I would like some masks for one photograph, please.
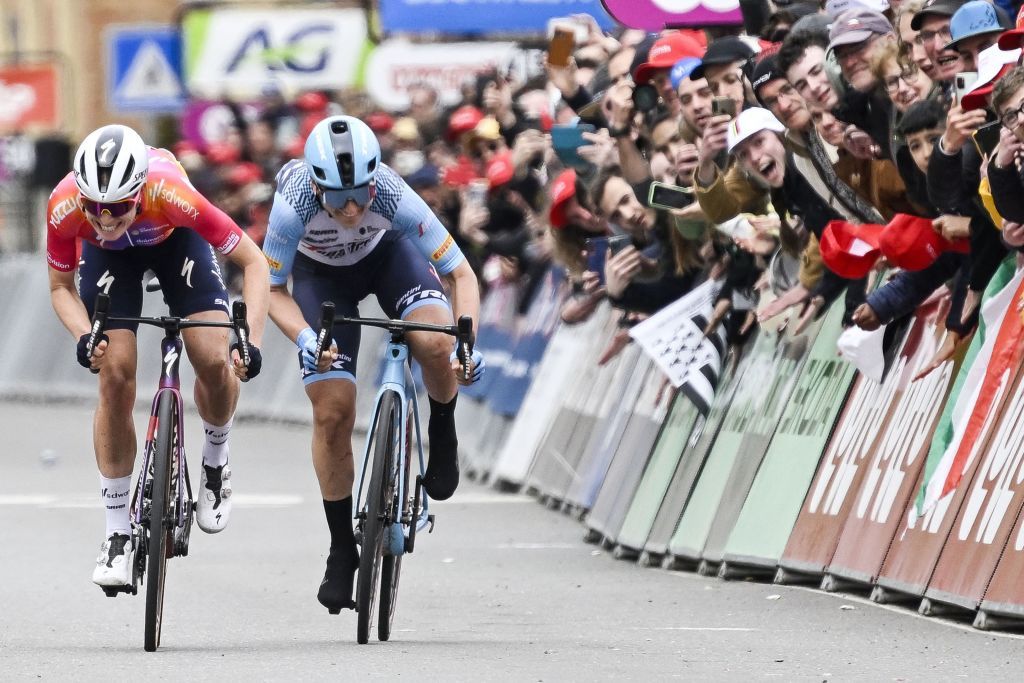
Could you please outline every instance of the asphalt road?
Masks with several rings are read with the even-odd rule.
[[[1006,680],[1019,677],[1024,648],[1021,637],[983,633],[846,596],[747,582],[726,582],[685,573],[641,568],[584,543],[582,525],[523,496],[503,494],[466,482],[452,501],[436,504],[437,528],[405,562],[392,642],[356,645],[354,612],[331,617],[315,600],[328,540],[309,454],[309,428],[290,425],[243,423],[231,435],[236,506],[229,529],[211,537],[194,528],[189,556],[171,562],[162,646],[156,654],[142,650],[143,596],[108,599],[89,580],[104,526],[91,447],[91,411],[83,406],[0,403],[0,427],[4,434],[0,472],[0,680],[175,680],[215,677],[226,680],[396,679],[449,681],[734,680]],[[188,442],[196,460],[200,428],[193,416]]]

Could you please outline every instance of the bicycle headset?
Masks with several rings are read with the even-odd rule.
[[[346,115],[327,117],[318,123],[307,138],[304,148],[304,161],[316,187],[318,200],[324,208],[341,209],[350,198],[362,207],[367,206],[375,196],[375,174],[380,165],[381,152],[378,141],[372,130],[362,120]]]

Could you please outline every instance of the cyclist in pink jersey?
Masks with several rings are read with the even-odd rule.
[[[228,296],[213,249],[225,254],[244,274],[243,297],[247,304],[250,329],[250,365],[244,367],[237,348],[228,353],[228,332],[220,329],[187,329],[181,333],[196,376],[194,396],[206,433],[196,521],[208,533],[217,533],[225,527],[231,510],[227,439],[239,392],[239,380],[257,376],[261,366],[260,344],[268,306],[269,268],[258,246],[225,214],[195,190],[171,152],[148,147],[132,128],[111,124],[89,134],[76,152],[73,169],[51,193],[47,213],[47,255],[52,304],[63,325],[77,338],[78,362],[99,374],[99,397],[94,424],[94,444],[106,514],[106,532],[92,580],[102,586],[129,585],[135,547],[129,516],[130,484],[137,445],[132,413],[136,397],[136,324],[111,320],[90,358],[86,348],[96,295],[102,290],[109,295],[111,316],[138,316],[141,312],[145,272],[156,273],[171,315],[203,320],[228,321]]]

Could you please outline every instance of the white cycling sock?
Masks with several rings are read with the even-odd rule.
[[[220,467],[227,463],[229,454],[228,437],[233,420],[229,420],[224,426],[213,425],[203,420],[203,424],[206,437],[203,449],[203,464],[212,467]]]
[[[105,507],[106,529],[106,538],[115,533],[130,535],[130,500],[131,476],[109,479],[101,475],[101,497]]]

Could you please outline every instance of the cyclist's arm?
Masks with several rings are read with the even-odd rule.
[[[455,320],[464,315],[472,316],[474,336],[478,333],[480,304],[480,293],[477,278],[467,260],[463,259],[459,265],[452,271],[442,276],[450,291],[449,295]]]
[[[76,340],[90,331],[91,323],[85,307],[76,289],[74,280],[75,274],[74,270],[64,271],[48,267],[51,303],[59,319]]]
[[[301,238],[305,229],[302,221],[298,214],[281,193],[276,193],[263,246],[265,258],[270,268],[270,287],[269,310],[271,319],[291,341],[296,342],[299,332],[309,326],[289,291],[287,282]]]
[[[261,250],[249,236],[243,234],[242,240],[228,255],[229,259],[243,271],[243,299],[246,303],[250,342],[256,346],[261,346],[263,333],[269,308],[269,270],[267,262]]]

